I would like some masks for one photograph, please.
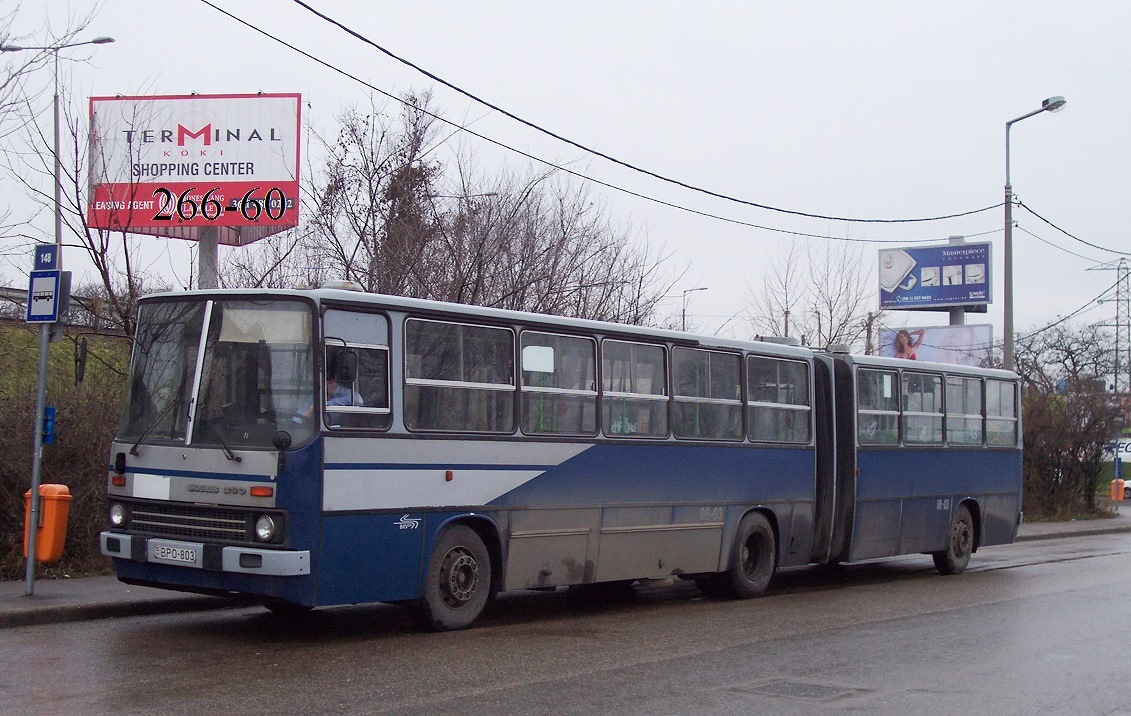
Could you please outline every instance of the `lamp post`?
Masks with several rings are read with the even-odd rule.
[[[707,287],[696,287],[698,288],[689,289],[682,291],[682,301],[681,324],[681,330],[686,331],[686,319],[687,297],[690,292],[703,291],[707,290]]]
[[[1013,286],[1012,245],[1012,191],[1010,179],[1010,146],[1009,139],[1011,126],[1015,123],[1046,111],[1055,112],[1063,108],[1066,103],[1064,96],[1054,96],[1042,101],[1042,107],[1007,122],[1005,126],[1006,171],[1004,191],[1005,195],[1004,210],[1005,215],[1004,232],[1004,364],[1005,370],[1015,370],[1014,356]]]
[[[33,432],[34,438],[29,518],[28,523],[25,596],[33,596],[34,584],[37,529],[41,507],[39,491],[43,432],[42,428],[45,404],[48,358],[51,329],[47,323],[41,323],[36,412]],[[59,78],[58,66],[60,50],[87,45],[97,45],[115,42],[111,37],[99,37],[94,40],[50,46],[24,46],[6,45],[0,46],[0,52],[13,52],[31,50],[52,52],[54,61],[54,97],[53,102],[54,124],[54,195],[55,243],[57,247],[57,268],[62,269],[62,176],[60,150],[61,144]]]

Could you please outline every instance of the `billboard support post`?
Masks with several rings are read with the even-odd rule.
[[[198,289],[213,289],[218,288],[218,231],[213,227],[206,227],[200,231],[198,242]]]
[[[965,306],[952,307],[949,311],[949,325],[956,326],[966,325],[966,310]],[[951,245],[962,245],[966,242],[964,236],[952,236],[948,238]]]

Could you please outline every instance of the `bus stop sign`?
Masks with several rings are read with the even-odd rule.
[[[27,304],[27,323],[55,323],[58,319],[61,271],[56,269],[31,271]]]

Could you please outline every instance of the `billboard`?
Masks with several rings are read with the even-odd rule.
[[[1113,462],[1116,457],[1120,458],[1125,463],[1131,463],[1131,439],[1121,437],[1104,445],[1104,462]]]
[[[879,278],[880,294],[879,305],[881,309],[942,309],[961,306],[986,305],[992,301],[991,270],[991,244],[986,242],[922,247],[910,247],[879,250]]]
[[[991,367],[993,329],[991,324],[976,324],[974,325],[942,326],[896,329],[880,329],[879,334],[879,352],[881,356],[981,367]]]
[[[213,229],[220,244],[245,245],[298,224],[300,94],[253,94],[132,97],[95,97],[90,99],[90,186],[87,220],[91,227],[194,240]]]

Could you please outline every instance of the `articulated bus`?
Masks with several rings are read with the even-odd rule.
[[[780,568],[929,553],[942,574],[960,573],[981,546],[1013,542],[1021,517],[1022,456],[1018,376],[1008,372],[816,351],[772,342],[727,340],[670,331],[369,294],[341,287],[304,290],[228,290],[161,294],[141,299],[126,403],[108,475],[108,525],[99,540],[122,582],[253,599],[278,612],[369,602],[411,603],[430,629],[466,628],[499,591],[671,578],[693,579],[705,592],[747,598],[761,595]]]

